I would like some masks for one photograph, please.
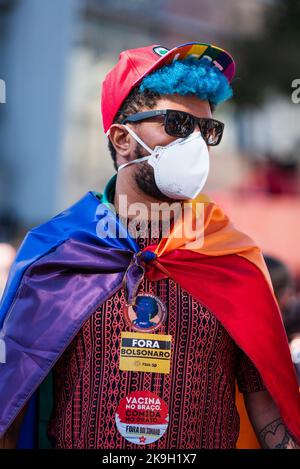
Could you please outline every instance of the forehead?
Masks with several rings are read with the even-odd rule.
[[[158,100],[154,109],[168,109],[181,110],[192,114],[198,117],[211,117],[211,112],[210,105],[208,101],[201,100],[195,96],[183,96],[173,94],[175,95],[167,95]]]

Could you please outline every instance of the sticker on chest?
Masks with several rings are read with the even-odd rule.
[[[149,391],[137,391],[131,393],[121,400],[118,406],[115,416],[117,429],[127,441],[140,445],[145,445],[155,442],[163,436],[167,429],[169,420],[168,407],[165,401],[155,394]]]

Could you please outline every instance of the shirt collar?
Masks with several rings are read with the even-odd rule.
[[[115,191],[117,175],[115,174],[108,182],[105,187],[102,196],[102,203],[107,204],[113,204],[114,202]]]

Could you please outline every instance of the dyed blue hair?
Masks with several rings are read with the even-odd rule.
[[[149,90],[164,95],[178,94],[183,96],[188,95],[194,95],[203,100],[208,100],[211,104],[216,105],[230,98],[233,93],[232,89],[228,81],[221,71],[207,59],[196,59],[192,57],[181,61],[176,61],[157,70],[146,76],[142,81],[139,88],[142,91]]]

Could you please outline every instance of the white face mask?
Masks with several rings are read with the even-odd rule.
[[[119,166],[118,171],[130,165],[146,161],[154,168],[154,173],[155,181],[159,190],[168,197],[173,199],[186,200],[195,198],[201,191],[205,184],[209,173],[209,154],[206,143],[199,132],[195,132],[186,138],[182,138],[178,139],[166,146],[156,146],[153,150],[144,143],[135,133],[131,128],[125,125],[128,131],[135,139],[139,143],[151,154],[134,160]]]

